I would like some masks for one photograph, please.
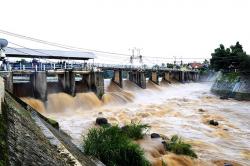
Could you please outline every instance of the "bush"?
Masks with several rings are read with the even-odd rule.
[[[148,161],[145,159],[143,150],[137,144],[133,143],[131,139],[117,126],[113,126],[109,127],[105,127],[95,128],[90,129],[86,137],[84,137],[83,144],[83,149],[85,154],[93,156],[97,158],[101,161],[106,165],[108,166],[119,165],[123,166],[132,165],[136,166],[138,165],[145,166],[150,165]]]
[[[170,151],[176,154],[180,154],[190,156],[196,158],[197,158],[197,156],[193,150],[190,148],[192,148],[191,145],[184,142],[183,142],[181,138],[176,135],[174,135],[170,140],[170,141],[165,144],[165,149],[168,151]]]
[[[132,123],[128,125],[127,125],[122,128],[123,131],[129,138],[137,140],[138,139],[142,139],[144,137],[145,133],[150,127],[149,125],[145,124],[140,124]]]

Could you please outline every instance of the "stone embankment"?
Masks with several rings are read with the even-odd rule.
[[[58,129],[54,127],[48,123],[50,120],[40,114],[35,110],[18,98],[14,96],[10,93],[4,90],[4,86],[2,83],[0,86],[1,97],[0,122],[0,166],[11,165],[38,165],[36,166],[45,165],[57,166],[72,165],[102,165],[102,163],[94,159],[84,156],[82,152],[71,142],[70,138]],[[4,81],[0,78],[0,84]]]
[[[219,73],[211,89],[212,92],[216,94],[221,96],[223,99],[226,98],[234,98],[238,100],[250,100],[250,75],[248,74],[239,73],[233,72],[235,73]]]

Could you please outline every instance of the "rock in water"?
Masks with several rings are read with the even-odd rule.
[[[218,126],[220,124],[218,122],[214,120],[210,120],[209,123],[211,125]]]
[[[96,124],[99,125],[108,125],[108,120],[107,119],[102,117],[98,117],[96,120]]]
[[[160,135],[156,133],[152,133],[151,136],[151,138],[160,138]]]

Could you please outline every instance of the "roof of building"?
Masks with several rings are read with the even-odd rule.
[[[203,67],[203,64],[196,62],[192,62],[194,63],[190,63],[191,67],[194,68],[199,68]]]
[[[7,47],[3,50],[5,50],[6,57],[27,58],[37,58],[56,59],[62,59],[81,60],[95,59],[95,54],[91,52],[70,51],[58,50],[52,50],[36,49],[20,48],[8,47]]]

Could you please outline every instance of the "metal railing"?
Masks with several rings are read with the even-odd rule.
[[[2,65],[1,69],[5,71],[18,70],[25,71],[23,70],[36,71],[44,71],[51,70],[70,69],[75,69],[85,71],[89,71],[97,69],[108,70],[120,69],[123,70],[139,70],[143,71],[147,70],[164,71],[196,71],[198,70],[186,69],[176,69],[164,67],[152,67],[141,65],[125,65],[113,64],[93,63],[70,63],[72,64],[66,63],[40,63],[36,64],[28,63],[23,64],[11,63],[13,64]]]

